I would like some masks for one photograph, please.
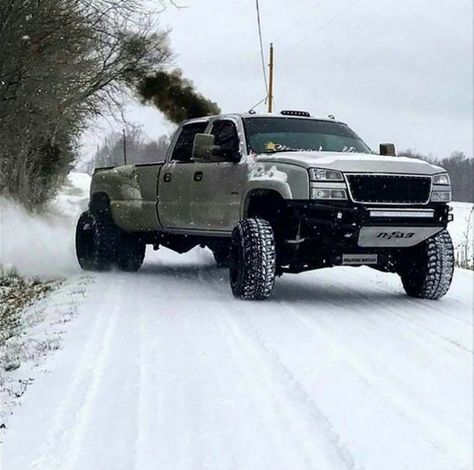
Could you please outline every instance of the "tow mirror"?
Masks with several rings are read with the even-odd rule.
[[[209,162],[213,161],[214,147],[215,149],[214,142],[215,139],[214,135],[208,134],[196,134],[194,138],[193,148],[192,152],[192,156],[195,161],[204,162]]]
[[[380,144],[380,150],[379,154],[381,155],[388,156],[396,156],[396,152],[395,145],[392,143],[384,143]]]

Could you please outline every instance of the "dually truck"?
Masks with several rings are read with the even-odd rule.
[[[96,169],[91,182],[89,209],[80,216],[76,231],[76,252],[81,267],[86,270],[138,270],[143,263],[146,245],[163,246],[182,254],[197,246],[207,247],[213,252],[217,265],[228,267],[230,284],[233,294],[241,299],[260,300],[270,296],[277,276],[336,266],[368,266],[381,271],[399,274],[407,295],[427,299],[439,299],[448,291],[454,271],[453,245],[446,227],[453,216],[450,212],[451,189],[449,176],[444,169],[421,160],[395,156],[394,144],[381,144],[377,155],[346,125],[332,118],[325,119],[313,118],[307,112],[283,111],[280,115],[230,114],[188,120],[180,125],[173,137],[165,161]]]

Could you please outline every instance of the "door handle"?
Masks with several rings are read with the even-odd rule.
[[[172,177],[171,173],[165,173],[163,178],[164,182],[170,182],[172,178]]]
[[[194,173],[194,181],[198,181],[196,182],[202,181],[203,177],[203,173],[200,171]]]

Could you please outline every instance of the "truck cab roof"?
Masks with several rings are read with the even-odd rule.
[[[234,118],[243,119],[273,118],[300,119],[314,120],[332,122],[347,125],[346,123],[335,119],[331,117],[323,117],[313,116],[308,113],[297,111],[281,111],[283,112],[273,114],[267,113],[224,113],[224,114],[195,118],[184,121],[182,125],[190,123],[204,122],[219,119],[236,119]],[[288,114],[290,113],[296,113],[294,114]]]

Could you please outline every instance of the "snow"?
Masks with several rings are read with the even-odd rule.
[[[231,298],[226,272],[215,268],[209,253],[197,249],[182,258],[164,249],[149,259],[138,274],[94,274],[76,318],[65,337],[63,350],[48,360],[48,374],[39,375],[8,423],[3,452],[4,468],[73,469],[195,469],[199,468],[344,469],[469,469],[472,461],[472,272],[457,270],[452,291],[440,302],[412,300],[403,294],[398,278],[365,268],[343,268],[285,277],[278,281],[272,299],[263,303],[242,302]]]
[[[21,404],[21,398],[28,388],[34,381],[39,371],[42,371],[43,364],[48,354],[61,348],[62,337],[66,330],[65,326],[77,316],[77,306],[84,300],[85,288],[89,281],[87,276],[79,276],[61,284],[61,288],[55,290],[45,298],[43,298],[23,311],[21,325],[28,334],[20,334],[9,339],[5,347],[0,348],[0,365],[9,364],[22,365],[19,369],[3,373],[0,379],[0,425],[8,425],[8,417],[14,410],[16,405]]]
[[[264,182],[269,183],[274,182],[279,183],[281,188],[286,195],[291,195],[291,189],[288,183],[288,175],[284,172],[279,170],[275,164],[269,168],[262,164],[252,161],[249,167],[249,172],[248,176],[250,186],[254,183],[260,182]]]
[[[457,259],[460,260],[465,259],[470,260],[470,265],[474,267],[474,204],[461,202],[453,202],[450,204],[453,209],[454,221],[449,225],[449,229],[453,242]]]
[[[13,202],[0,197],[0,265],[7,269],[13,268],[21,275],[54,279],[60,277],[66,277],[80,272],[77,263],[74,250],[74,232],[75,222],[79,214],[87,208],[90,182],[90,178],[87,174],[71,173],[66,184],[61,192],[53,202],[47,213],[41,215],[29,213]]]
[[[111,183],[115,182],[116,186],[120,188],[121,196],[123,200],[132,200],[139,201],[143,200],[138,179],[138,174],[135,166],[131,165],[127,165],[112,169],[107,176],[111,181]]]
[[[52,204],[52,209],[56,214],[65,215],[74,219],[83,211],[87,209],[89,198],[89,192],[91,181],[91,177],[87,174],[83,173],[71,172],[68,177],[66,183],[55,199]]]
[[[249,177],[250,181],[267,181],[272,180],[283,183],[287,183],[287,174],[283,172],[278,170],[276,165],[274,165],[270,168],[266,168],[265,165],[257,163],[250,167]]]
[[[138,273],[70,274],[67,282],[41,305],[33,307],[42,318],[32,329],[32,335],[58,334],[60,350],[22,365],[14,374],[34,380],[8,419],[3,439],[0,467],[7,469],[68,470],[201,469],[448,470],[472,470],[473,408],[473,272],[457,269],[448,295],[438,302],[407,298],[397,276],[365,268],[335,268],[279,278],[272,297],[264,302],[243,302],[231,297],[227,271],[215,268],[211,253],[198,248],[183,256],[164,249],[148,252],[145,265]],[[461,207],[454,203],[456,225]],[[451,229],[456,240],[463,229]],[[58,323],[63,316],[71,321]]]

